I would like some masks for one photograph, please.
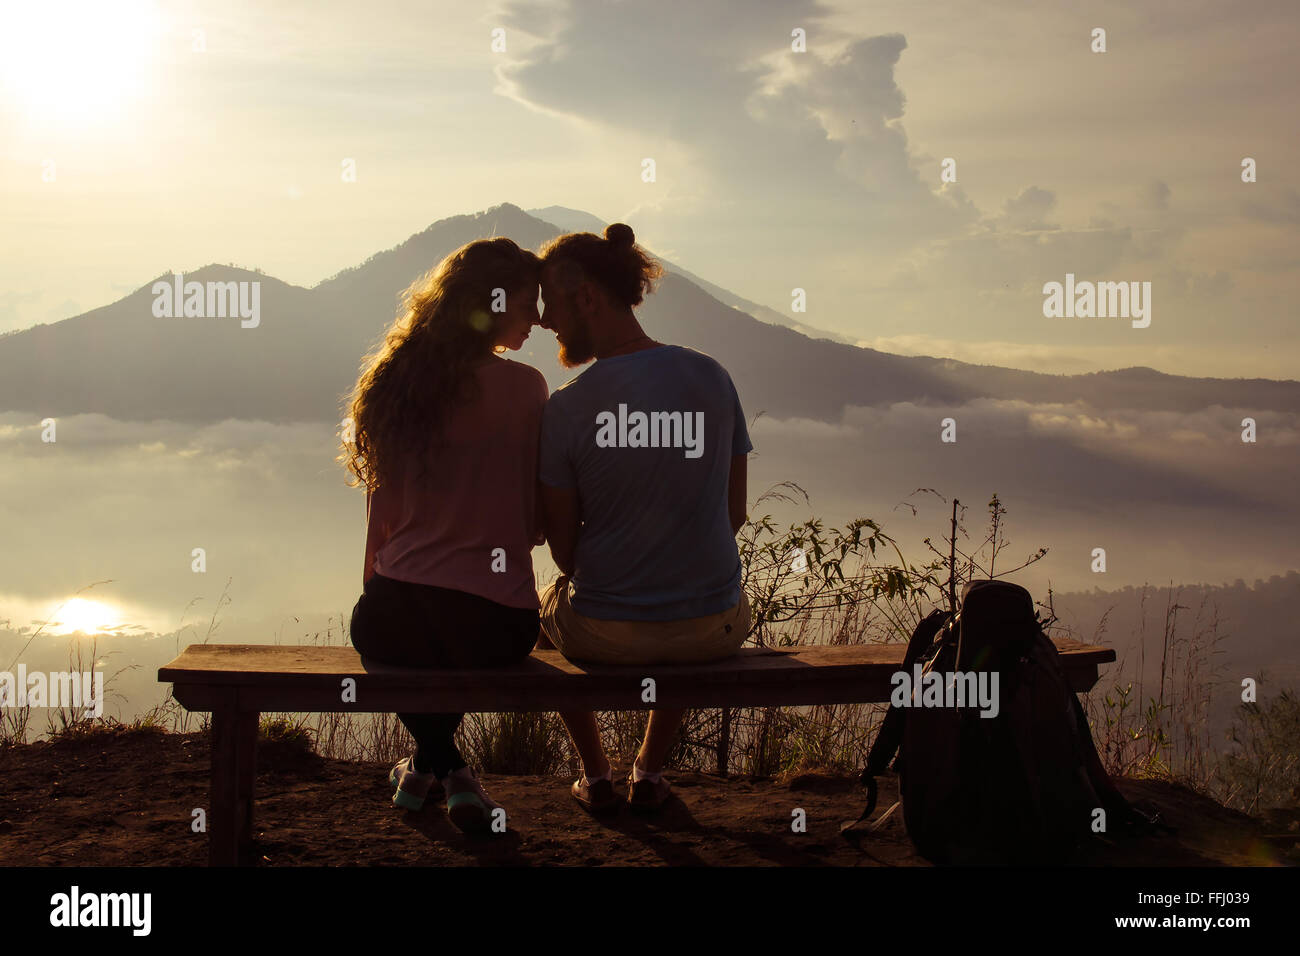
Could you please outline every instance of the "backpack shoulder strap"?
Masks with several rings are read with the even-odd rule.
[[[885,770],[897,752],[902,739],[904,712],[891,706],[886,713],[868,755],[865,767],[860,776],[860,780],[866,791],[867,800],[866,807],[858,819],[845,824],[840,828],[843,832],[867,819],[874,811],[877,801],[877,785],[874,777]],[[906,648],[902,669],[909,672],[918,659],[929,649],[950,615],[947,610],[936,608],[917,624]]]

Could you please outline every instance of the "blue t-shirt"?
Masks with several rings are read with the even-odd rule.
[[[584,616],[613,620],[672,620],[716,614],[739,603],[741,566],[727,508],[731,457],[752,451],[741,405],[729,374],[714,358],[690,348],[666,345],[599,360],[550,396],[543,414],[539,480],[549,487],[577,489],[582,523],[576,547],[572,607]]]

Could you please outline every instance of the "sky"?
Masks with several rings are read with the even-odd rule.
[[[633,225],[642,244],[705,279],[805,323],[882,350],[1061,373],[1139,366],[1196,376],[1300,378],[1296,93],[1300,16],[1294,0],[1177,0],[812,3],[807,0],[443,3],[426,0],[37,0],[0,0],[0,334],[77,315],[115,301],[165,273],[229,262],[308,287],[447,218],[510,202],[526,209],[560,205]],[[346,619],[359,587],[365,509],[334,463],[333,427],[229,421],[203,427],[69,415],[64,458],[52,459],[29,414],[0,412],[0,532],[22,544],[0,570],[0,635],[58,613],[54,635],[107,622],[197,641],[220,619],[216,640],[309,640]],[[997,437],[956,467],[934,458],[931,410],[906,404],[846,411],[838,423],[766,418],[755,424],[750,497],[779,481],[799,480],[828,521],[877,516],[914,560],[946,526],[946,507],[916,492],[934,486],[965,500],[977,535],[984,501],[996,490],[1011,509],[1016,560],[1044,545],[1052,551],[1021,577],[1037,594],[1098,584],[1087,558],[1100,540],[1112,555],[1106,585],[1265,578],[1296,566],[1293,525],[1296,427],[1291,411],[1256,410],[1268,438],[1225,455],[1241,415],[1132,408],[1101,416],[1071,408],[979,400],[962,409],[963,423]],[[1075,279],[1151,283],[1151,320],[1045,317],[1043,285]],[[197,580],[188,555],[196,542],[210,550],[213,572]],[[1244,157],[1255,160],[1256,182],[1242,182]],[[804,290],[808,311],[793,313],[794,289]],[[1105,29],[1106,52],[1093,52],[1095,29]],[[538,551],[539,584],[554,572]]]
[[[882,350],[1065,373],[1139,365],[1199,376],[1296,378],[1300,190],[1291,174],[1299,158],[1294,110],[1300,18],[1293,2],[876,2],[514,2],[485,6],[420,2],[75,0],[4,2],[0,35],[0,332],[59,320],[112,302],[163,272],[231,262],[307,287],[443,219],[510,201],[524,208],[562,205],[631,224],[644,245],[719,285],[806,322]],[[1128,319],[1044,317],[1043,286],[1070,273],[1080,281],[1151,282],[1151,325],[1134,329]],[[793,289],[804,289],[807,312],[792,313]],[[1244,157],[1255,160],[1257,182],[1242,182]],[[940,181],[944,159],[954,160],[955,182]],[[1095,28],[1105,29],[1106,52],[1093,52]]]

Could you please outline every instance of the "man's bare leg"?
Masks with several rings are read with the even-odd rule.
[[[643,773],[657,773],[662,771],[664,762],[677,734],[685,709],[658,709],[652,711],[647,725],[645,737],[636,759],[636,764]]]
[[[559,712],[583,763],[583,771],[591,778],[603,776],[610,769],[610,765],[604,753],[597,724],[594,713],[590,711]]]

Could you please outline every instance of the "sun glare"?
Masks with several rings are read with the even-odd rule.
[[[90,635],[111,631],[120,624],[120,616],[115,609],[106,603],[74,597],[57,614],[47,631],[56,636],[68,635],[78,631]]]
[[[0,87],[9,106],[25,113],[30,121],[43,125],[80,128],[116,118],[141,94],[158,55],[163,23],[154,0],[28,0],[6,3],[0,25]]]

